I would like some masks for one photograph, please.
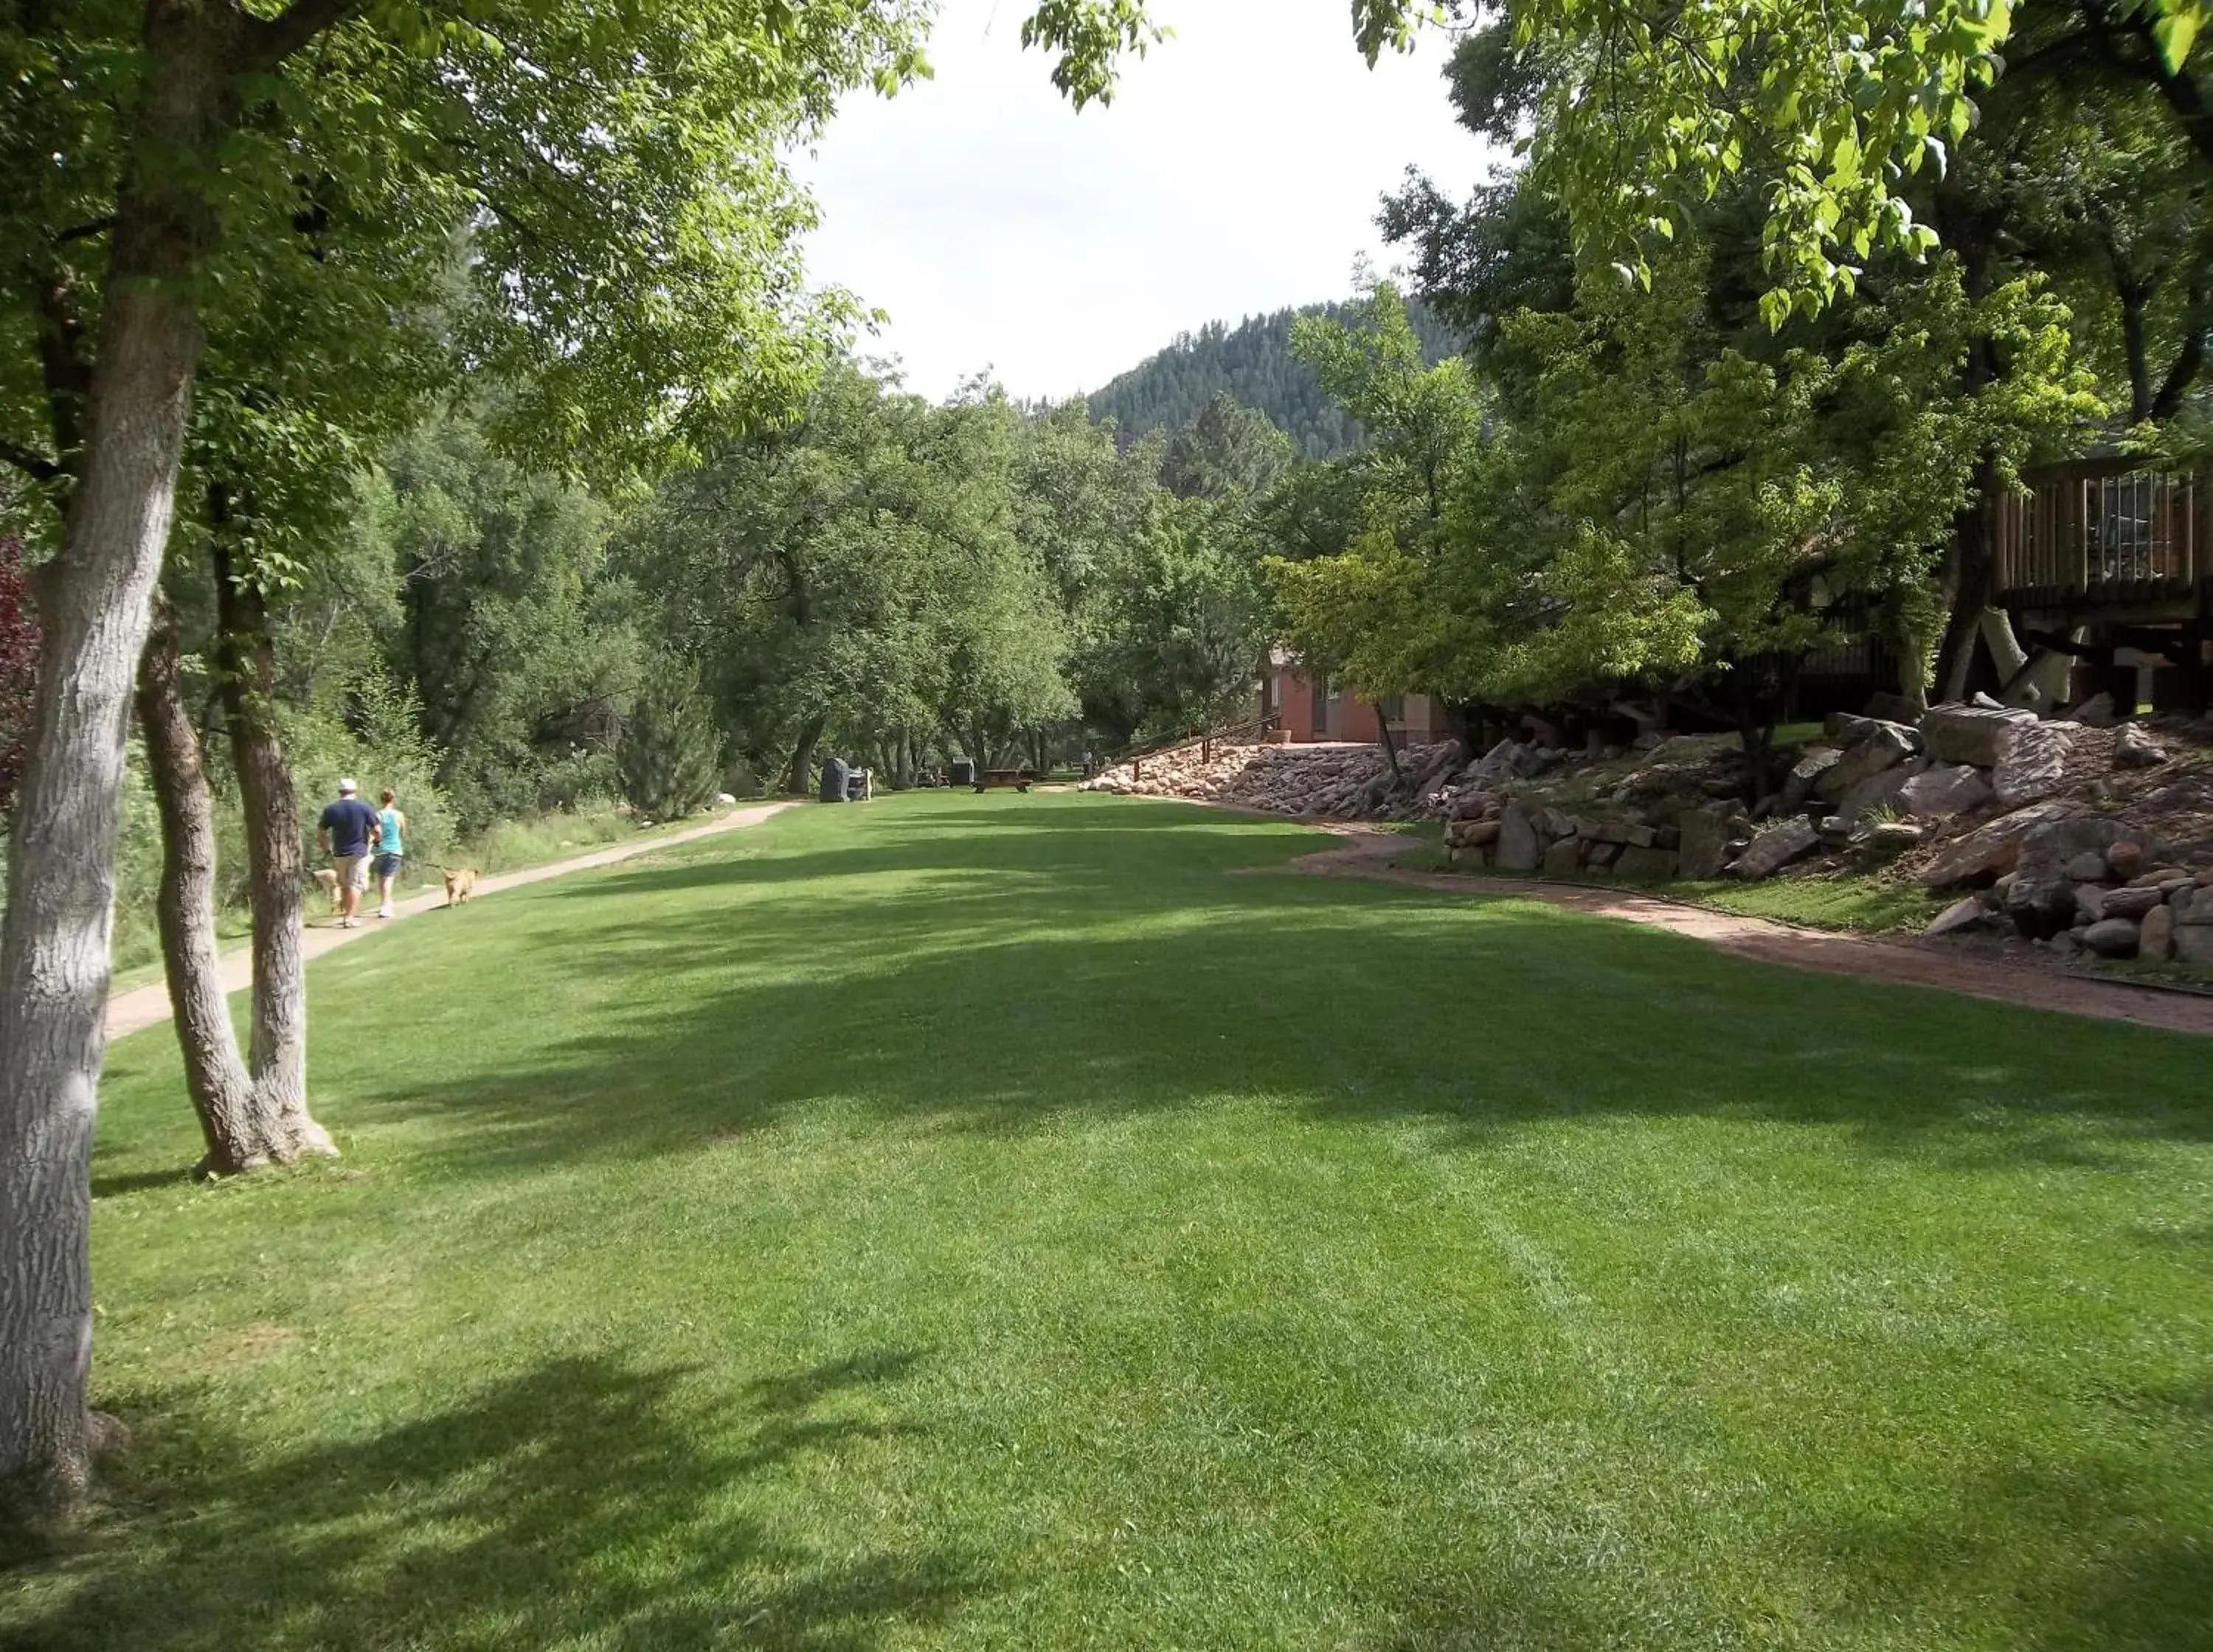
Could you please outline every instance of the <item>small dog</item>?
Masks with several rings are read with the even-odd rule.
[[[337,911],[340,905],[340,886],[338,874],[330,867],[314,869],[313,877],[326,899],[330,911]]]
[[[464,903],[471,897],[478,874],[475,869],[442,869],[447,905],[453,906]]]

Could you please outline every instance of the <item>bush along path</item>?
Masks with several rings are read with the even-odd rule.
[[[587,854],[475,881],[471,899],[573,873],[619,863],[636,856],[723,832],[756,825],[790,805],[784,802],[737,808],[698,826],[646,840],[620,844]],[[397,903],[392,921],[366,917],[359,929],[343,930],[334,916],[308,921],[302,937],[303,951],[308,960],[373,932],[378,928],[444,905],[444,891],[433,888]],[[111,1041],[169,1020],[173,1010],[166,982],[157,981],[110,996],[106,1010],[106,1038]],[[244,991],[252,982],[252,952],[241,947],[224,955],[221,967],[225,993]],[[373,912],[374,905],[365,899],[364,909]]]
[[[1652,927],[1708,942],[1732,955],[1817,972],[1936,988],[2005,1003],[2186,1033],[2213,1035],[2213,996],[2179,992],[1966,957],[1940,946],[1888,942],[1732,913],[1649,893],[1545,881],[1528,877],[1425,872],[1395,863],[1408,844],[1401,835],[1343,825],[1328,828],[1347,839],[1342,845],[1302,857],[1292,864],[1302,873],[1370,879],[1432,891],[1525,899]]]

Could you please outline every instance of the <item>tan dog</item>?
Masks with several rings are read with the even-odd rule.
[[[338,874],[331,868],[320,868],[314,870],[313,875],[315,881],[328,902],[329,909],[335,913],[340,907],[340,887]]]
[[[478,874],[475,869],[442,869],[447,905],[453,906],[464,903],[471,897]]]

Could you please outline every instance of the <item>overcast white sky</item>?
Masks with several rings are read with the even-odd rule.
[[[1345,0],[1157,0],[1153,10],[1176,34],[1129,69],[1113,106],[1074,114],[1049,83],[1050,60],[1017,43],[1026,0],[945,0],[930,49],[936,77],[890,100],[853,97],[802,169],[824,212],[808,255],[815,279],[847,287],[893,319],[864,352],[899,356],[911,388],[940,398],[965,376],[989,368],[1016,396],[1058,398],[1097,387],[1201,323],[1347,295],[1356,255],[1392,263],[1372,224],[1379,199],[1415,163],[1457,195],[1484,172],[1484,147],[1454,125],[1442,77],[1448,42],[1434,34],[1412,55],[1367,69],[1352,44]]]

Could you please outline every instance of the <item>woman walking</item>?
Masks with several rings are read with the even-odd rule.
[[[395,794],[388,788],[380,793],[380,806],[376,815],[378,827],[373,869],[379,880],[381,903],[378,917],[386,920],[393,917],[393,885],[404,861],[403,835],[407,825],[405,815],[395,807]]]

